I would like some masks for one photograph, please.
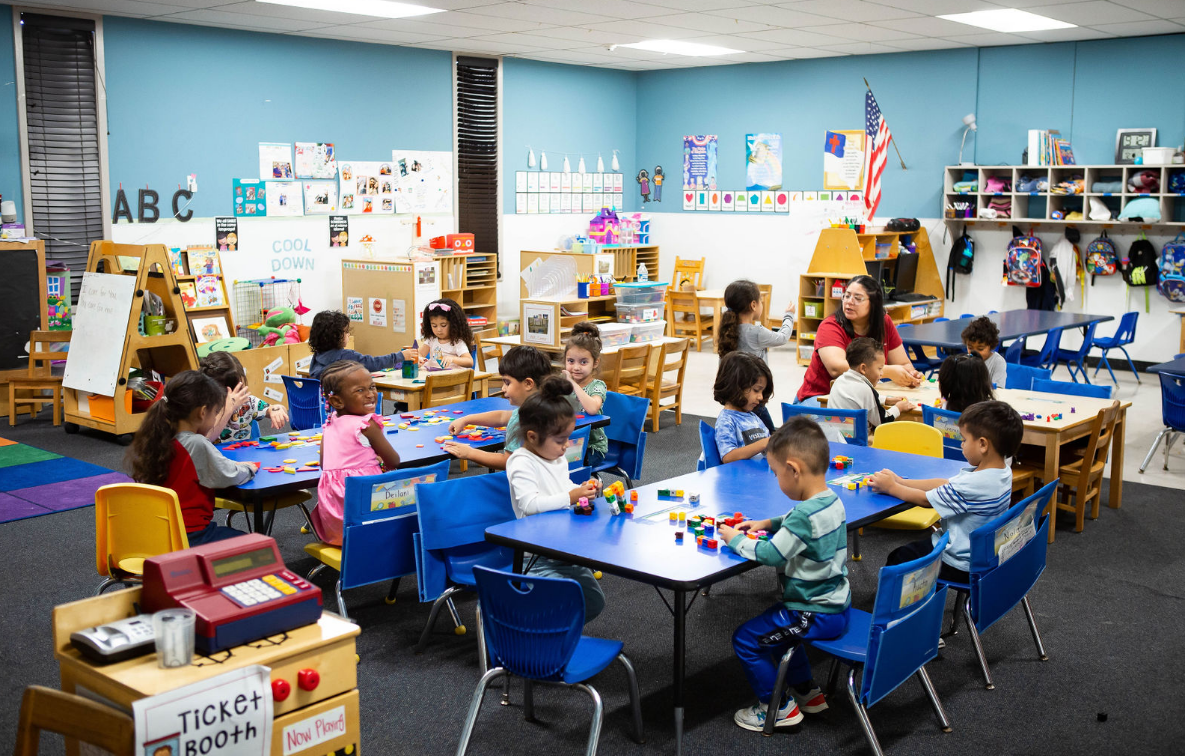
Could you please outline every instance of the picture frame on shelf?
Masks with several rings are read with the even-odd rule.
[[[1116,165],[1130,165],[1135,164],[1135,158],[1141,156],[1143,147],[1156,147],[1157,128],[1119,128],[1116,137],[1115,160]]]

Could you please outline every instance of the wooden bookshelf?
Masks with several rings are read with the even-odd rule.
[[[577,276],[585,277],[596,274],[595,261],[602,255],[613,254],[613,274],[616,281],[631,282],[636,281],[638,265],[645,263],[650,280],[658,280],[659,247],[655,245],[605,245],[598,254],[564,252],[559,250],[545,251],[520,250],[520,273],[539,259],[545,261],[552,257],[559,256],[571,257],[575,263]],[[524,281],[520,285],[520,297],[530,296]]]
[[[437,258],[440,265],[442,297],[450,298],[459,303],[464,310],[467,317],[485,317],[486,325],[473,326],[477,332],[497,325],[497,262],[494,255],[476,253],[472,255],[442,256]]]

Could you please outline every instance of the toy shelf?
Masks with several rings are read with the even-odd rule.
[[[558,323],[559,327],[546,329],[546,333],[527,334],[525,324],[522,343],[545,347],[560,348],[567,340],[575,324],[587,320],[612,320],[615,313],[613,306],[616,300],[616,294],[584,298],[570,297],[528,298],[520,300],[520,323],[528,324],[528,311],[537,316],[546,309],[547,322],[551,324]]]
[[[473,328],[478,332],[497,324],[497,264],[494,256],[480,253],[471,255],[440,256],[436,258],[440,265],[442,297],[450,298],[459,303],[467,316],[486,318],[486,325]]]
[[[616,281],[632,282],[636,281],[638,265],[645,263],[650,280],[656,280],[659,260],[659,247],[655,245],[604,245],[599,253],[595,254],[563,252],[558,250],[546,251],[520,250],[520,272],[530,266],[538,259],[545,261],[554,256],[569,256],[576,262],[577,276],[586,277],[596,273],[595,264],[598,257],[612,253],[614,257],[613,275]],[[520,297],[530,296],[524,281],[520,285]]]

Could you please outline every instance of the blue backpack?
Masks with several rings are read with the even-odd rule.
[[[1158,292],[1173,303],[1185,303],[1185,237],[1185,231],[1178,234],[1176,238],[1165,244],[1160,253]]]

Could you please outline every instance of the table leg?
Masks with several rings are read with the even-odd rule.
[[[721,324],[722,310],[722,301],[718,299],[713,301],[712,305],[713,313],[713,330],[712,335],[713,351],[718,351],[717,348]]]
[[[676,756],[680,756],[682,744],[684,711],[685,639],[686,630],[685,625],[685,606],[686,592],[682,590],[675,590],[673,603],[674,621],[674,657],[673,661],[674,697],[674,713]]]
[[[489,379],[484,379],[478,382],[478,389],[477,393],[479,398],[487,398],[489,395]]]
[[[1115,509],[1122,507],[1123,472],[1124,458],[1126,408],[1121,407],[1113,433],[1111,447],[1111,475],[1108,506]]]
[[[64,693],[75,694],[77,693],[76,681],[63,669],[61,672],[61,681],[60,688]],[[69,738],[65,738],[64,743],[66,756],[79,756],[80,752],[80,745],[78,739]]]
[[[264,508],[262,496],[254,495],[251,498],[253,509],[253,517],[254,533],[265,534]]]
[[[1060,433],[1056,432],[1046,433],[1046,441],[1045,468],[1043,476],[1043,484],[1046,484],[1058,478],[1058,472],[1060,468]],[[1051,497],[1048,512],[1051,518],[1048,537],[1048,542],[1053,544],[1055,537],[1058,493],[1055,489],[1054,495]]]
[[[411,391],[407,393],[408,412],[412,412],[420,410],[422,406],[422,391]]]

